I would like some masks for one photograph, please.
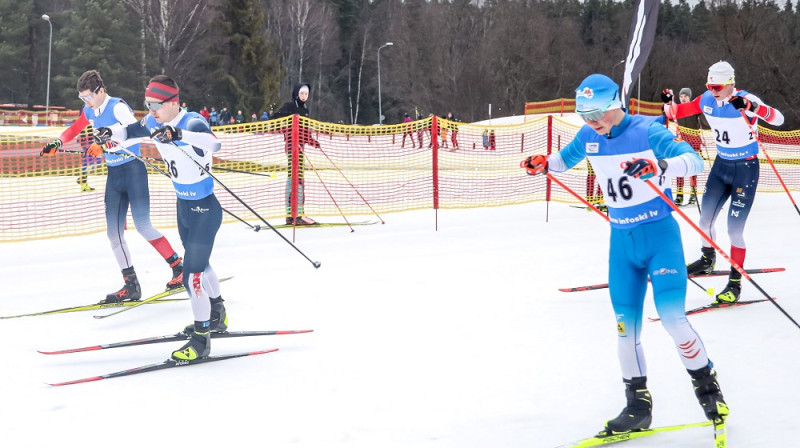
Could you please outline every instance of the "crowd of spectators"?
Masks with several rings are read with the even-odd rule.
[[[230,112],[227,107],[223,107],[219,110],[213,106],[209,109],[206,105],[199,112],[209,123],[212,126],[221,126],[233,124],[240,124],[245,122],[246,120],[242,110],[237,110],[235,115]],[[273,114],[273,108],[268,111],[263,111],[260,116],[255,112],[250,115],[249,122],[268,121]]]

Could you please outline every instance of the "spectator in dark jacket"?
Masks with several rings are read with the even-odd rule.
[[[318,141],[311,137],[311,133],[304,121],[300,122],[299,136],[297,147],[297,202],[297,211],[296,216],[292,216],[292,176],[294,156],[293,151],[294,141],[293,143],[291,128],[287,128],[284,135],[288,164],[288,171],[286,189],[286,223],[292,225],[317,225],[314,220],[304,215],[304,175],[305,165],[304,146],[308,144],[316,148],[320,147]],[[303,117],[309,117],[309,111],[306,105],[310,91],[310,84],[302,83],[295,85],[292,94],[292,100],[283,104],[270,118],[275,119],[291,116],[296,114]]]
[[[223,107],[223,108],[220,113],[219,118],[219,125],[224,126],[231,124],[232,114],[228,111],[227,107]]]
[[[680,128],[703,129],[710,129],[703,114],[681,118],[677,120]],[[686,141],[702,156],[701,146],[702,140],[702,136],[696,136],[683,133],[679,136]],[[679,176],[676,180],[676,196],[673,202],[679,206],[683,205],[685,179]],[[690,177],[691,188],[688,201],[686,205],[692,205],[697,203],[697,175]],[[679,93],[679,99],[680,103],[689,103],[692,99],[692,92],[690,88],[684,86]]]

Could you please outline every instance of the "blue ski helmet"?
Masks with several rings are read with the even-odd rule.
[[[619,87],[613,80],[606,76],[601,74],[592,74],[583,80],[576,91],[576,112],[586,118],[592,120],[599,120],[607,110],[622,108],[619,92]]]

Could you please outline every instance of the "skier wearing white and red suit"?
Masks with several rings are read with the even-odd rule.
[[[720,61],[709,67],[707,79],[707,91],[689,103],[673,104],[673,97],[668,89],[661,94],[667,119],[678,119],[703,113],[714,133],[718,155],[713,164],[706,183],[698,226],[715,240],[715,222],[724,204],[731,198],[727,227],[731,245],[730,256],[740,267],[744,264],[746,249],[743,233],[748,216],[753,204],[759,178],[759,144],[757,138],[757,120],[761,119],[772,125],[780,126],[785,120],[780,111],[769,106],[753,94],[735,87],[735,75],[733,67],[728,62]],[[704,240],[700,259],[688,265],[688,274],[699,274],[713,270],[716,257],[714,248]],[[716,301],[730,303],[738,301],[741,290],[741,274],[732,268],[728,283],[724,290],[716,296]]]

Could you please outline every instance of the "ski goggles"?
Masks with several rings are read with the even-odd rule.
[[[86,95],[82,95],[78,94],[78,98],[84,102],[89,102],[94,99],[95,94],[98,92],[101,87],[99,84],[92,92]]]
[[[706,84],[706,86],[709,91],[716,92],[716,93],[720,92],[726,87],[732,83],[730,82],[726,82],[728,83],[720,84]]]
[[[614,97],[604,108],[595,109],[584,111],[576,110],[576,113],[579,114],[584,121],[598,121],[603,118],[603,117],[606,112],[612,105],[616,100]]]
[[[174,98],[179,94],[176,93],[160,102],[156,101],[152,102],[144,100],[144,105],[147,110],[156,111],[160,109],[164,104],[165,103]]]

